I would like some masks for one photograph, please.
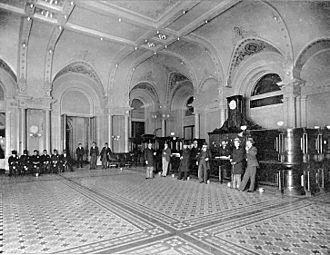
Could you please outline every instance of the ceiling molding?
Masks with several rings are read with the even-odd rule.
[[[190,23],[179,31],[179,35],[181,36],[186,35],[192,32],[201,26],[205,25],[207,20],[208,21],[209,21],[222,13],[223,13],[235,5],[242,1],[243,0],[223,0],[215,7],[209,11],[205,13],[197,19],[194,21]]]

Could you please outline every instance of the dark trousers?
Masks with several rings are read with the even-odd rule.
[[[250,184],[249,191],[254,191],[255,187],[256,170],[256,166],[247,166],[245,173],[243,177],[243,179],[239,188],[239,189],[243,191],[245,189],[248,182],[250,179]]]
[[[96,169],[97,157],[96,155],[93,155],[91,156],[90,169]]]
[[[198,177],[200,182],[202,182],[207,183],[208,177],[208,170],[206,166],[206,162],[203,160],[199,162],[198,169]]]
[[[108,161],[106,157],[105,157],[103,158],[102,159],[102,168],[107,168],[108,166]]]
[[[83,155],[77,155],[77,168],[81,167],[82,169],[83,165]]]
[[[186,180],[188,175],[188,172],[186,171],[179,171],[178,174],[178,179],[181,180],[181,179]]]

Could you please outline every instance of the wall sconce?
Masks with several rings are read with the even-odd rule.
[[[37,132],[39,131],[38,126],[34,125],[32,125],[29,130],[30,132],[29,136],[32,137],[41,137],[41,134]]]
[[[112,136],[112,138],[114,141],[118,141],[120,138],[120,136],[118,135],[116,136]]]

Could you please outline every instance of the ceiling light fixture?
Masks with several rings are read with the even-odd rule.
[[[121,22],[123,20],[120,18],[119,17],[118,22]]]

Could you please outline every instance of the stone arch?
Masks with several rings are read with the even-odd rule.
[[[176,110],[183,109],[185,106],[186,101],[190,98],[188,97],[194,96],[194,88],[192,82],[189,80],[187,80],[179,84],[173,91],[170,102],[170,109],[172,110]]]
[[[268,73],[276,73],[280,76],[283,81],[286,76],[284,67],[285,65],[285,61],[282,55],[274,52],[265,52],[260,54],[253,56],[246,61],[237,69],[236,74],[233,78],[232,82],[235,94],[240,94],[247,97],[251,95],[252,91],[257,80],[261,78],[264,75]]]
[[[285,61],[283,57],[277,53],[273,52],[265,52],[251,57],[238,69],[237,74],[234,78],[233,82],[236,86],[234,88],[235,94],[240,94],[246,99],[245,104],[246,114],[250,120],[264,128],[277,128],[277,122],[281,120],[282,122],[284,119],[284,109],[282,104],[265,106],[256,108],[250,108],[251,95],[254,88],[257,83],[264,75],[272,73],[278,74],[283,81],[286,77],[285,70],[283,67],[285,65]],[[283,93],[280,90],[279,93]],[[267,115],[267,118],[263,117]]]
[[[151,101],[154,106],[157,105],[159,105],[159,97],[154,85],[151,84],[150,81],[140,81],[139,83],[134,86],[133,87],[130,91],[129,95],[130,101],[130,106],[133,99],[140,99],[146,106],[146,104],[150,104]]]
[[[53,83],[62,76],[66,74],[79,74],[87,77],[94,82],[94,83],[97,87],[99,91],[102,95],[105,95],[104,87],[103,86],[101,80],[95,70],[89,63],[82,61],[78,61],[69,64],[63,68],[54,76]]]
[[[246,39],[240,41],[236,46],[234,50],[231,58],[230,67],[228,71],[227,80],[227,86],[231,86],[233,77],[242,63],[248,59],[253,55],[259,54],[263,52],[274,52],[283,56],[280,50],[278,49],[269,42],[262,40],[258,38],[244,38]]]
[[[322,39],[318,39],[310,43],[307,46],[306,45],[298,56],[297,60],[295,62],[293,72],[293,76],[296,78],[300,78],[301,72],[303,67],[308,60],[314,55],[321,51],[326,50],[330,50],[330,39],[328,38],[324,38]]]
[[[0,85],[2,86],[5,98],[6,97],[12,98],[17,94],[18,88],[17,81],[17,77],[14,72],[9,66],[6,62],[1,59],[0,60]]]
[[[166,99],[167,105],[171,105],[172,98],[173,96],[180,87],[181,82],[190,81],[186,76],[180,73],[176,72],[171,72],[168,77],[167,89],[166,94]]]
[[[54,107],[61,115],[62,111],[61,106],[64,95],[70,91],[78,91],[87,97],[91,107],[89,114],[91,116],[100,115],[103,111],[105,104],[104,96],[97,86],[95,81],[90,78],[80,74],[72,73],[66,73],[57,78],[53,83],[52,97],[53,97],[55,101],[53,109]]]

